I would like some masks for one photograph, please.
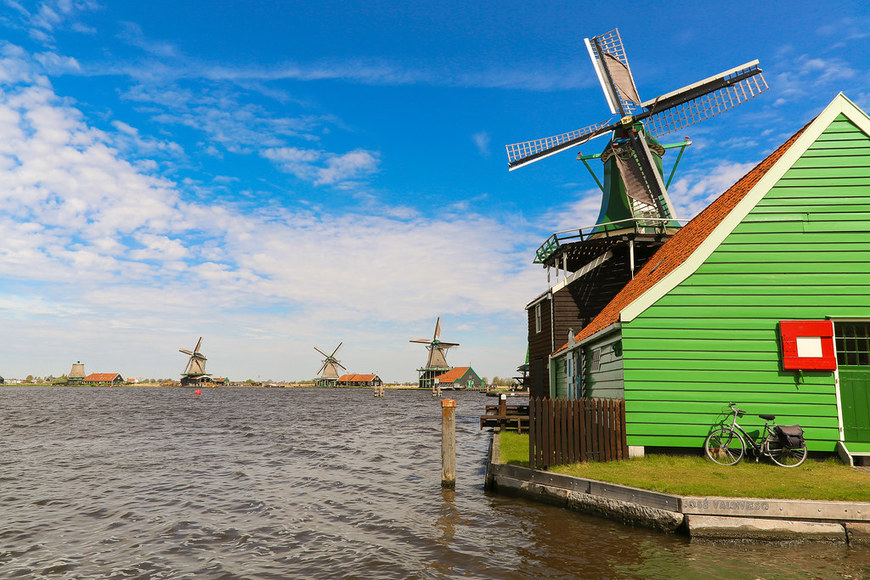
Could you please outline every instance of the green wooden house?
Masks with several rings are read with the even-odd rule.
[[[870,118],[841,94],[819,115],[716,200],[668,241],[590,323],[550,357],[550,394],[554,397],[605,397],[626,399],[627,443],[636,455],[650,448],[686,447],[700,449],[711,427],[724,419],[729,401],[749,411],[744,422],[752,425],[758,413],[776,414],[778,424],[799,423],[804,427],[810,452],[838,452],[847,460],[870,453]],[[805,347],[802,360],[822,360],[822,350],[830,350],[828,369],[792,364],[794,337],[783,339],[791,321],[805,321],[833,328],[826,336],[796,338]]]

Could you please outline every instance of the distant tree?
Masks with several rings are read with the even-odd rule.
[[[34,379],[33,375],[30,375],[30,374],[26,376],[25,381],[25,382],[30,383],[31,383],[35,380]]]

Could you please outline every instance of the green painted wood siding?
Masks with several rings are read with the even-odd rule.
[[[567,360],[564,356],[553,361],[555,365],[555,382],[553,386],[553,391],[552,396],[555,398],[568,398],[567,365]]]
[[[616,332],[609,335],[598,341],[593,341],[583,346],[585,359],[584,390],[584,396],[591,398],[623,398],[624,394],[623,385],[623,359],[621,355],[617,356],[614,346],[620,339],[620,334]],[[599,349],[599,366],[597,371],[592,369],[593,353],[594,349]]]
[[[628,445],[700,447],[712,424],[723,419],[729,401],[734,401],[749,412],[743,421],[747,424],[763,424],[754,414],[771,412],[781,424],[800,423],[805,429],[811,451],[833,451],[839,435],[834,379],[831,372],[808,372],[800,383],[794,372],[781,372],[777,322],[784,319],[823,319],[828,316],[870,317],[870,139],[841,115],[777,183],[696,272],[634,320],[623,324],[624,366]]]

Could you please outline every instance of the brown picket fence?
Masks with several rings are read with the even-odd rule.
[[[529,397],[529,452],[530,466],[534,468],[544,468],[555,465],[589,461],[609,461],[629,458],[626,438],[625,399],[555,399]]]

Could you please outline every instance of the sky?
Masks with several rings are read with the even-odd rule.
[[[547,272],[533,262],[534,250],[554,231],[595,224],[601,193],[571,150],[509,173],[504,145],[567,132],[611,117],[582,40],[618,27],[641,98],[649,99],[757,58],[771,89],[733,110],[661,138],[666,144],[692,138],[669,193],[680,217],[691,218],[826,106],[840,92],[870,111],[870,10],[860,2],[722,2],[664,3],[558,2],[224,1],[0,0],[0,333],[0,376],[60,376],[80,359],[88,372],[120,372],[124,377],[179,378],[189,350],[201,336],[208,372],[236,380],[300,380],[315,377],[322,358],[312,347],[330,352],[343,341],[338,357],[351,373],[376,373],[386,381],[414,381],[427,356],[424,346],[407,341],[431,336],[440,315],[443,340],[461,343],[447,355],[452,366],[471,366],[482,376],[512,376],[526,357],[526,303],[547,289]],[[583,153],[600,153],[603,138],[580,147]]]

